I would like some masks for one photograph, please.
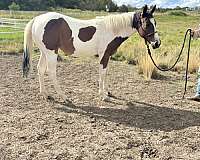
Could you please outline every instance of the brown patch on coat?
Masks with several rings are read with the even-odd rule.
[[[73,43],[72,31],[69,26],[67,22],[62,18],[58,18],[60,19],[53,19],[48,22],[44,29],[43,42],[45,45],[47,49],[51,50],[55,50],[55,53],[59,53],[58,52],[59,47],[63,52],[70,54],[73,54],[75,50]]]
[[[79,29],[79,33],[78,36],[81,41],[86,42],[90,40],[91,40],[94,35],[96,31],[96,27],[92,26],[90,26],[83,28]]]
[[[128,39],[128,37],[123,38],[121,37],[117,37],[111,41],[108,45],[102,58],[100,62],[100,64],[104,65],[103,66],[103,69],[106,68],[110,57],[112,55],[116,52],[118,48],[124,41]]]

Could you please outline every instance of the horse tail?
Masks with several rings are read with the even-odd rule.
[[[31,21],[29,21],[25,28],[24,33],[24,45],[23,60],[22,68],[23,70],[23,77],[27,77],[30,70],[31,68],[32,70],[32,54],[31,54],[33,47],[32,32],[32,27],[34,20],[33,18]]]

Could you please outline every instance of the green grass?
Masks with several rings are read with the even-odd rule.
[[[16,43],[22,42],[23,34],[24,33],[11,33],[7,34],[0,34],[0,41],[12,41]]]
[[[17,52],[22,51],[23,43],[23,32],[19,32],[6,34],[2,32],[14,32],[13,28],[8,28],[10,27],[4,28],[6,27],[0,27],[0,52],[6,52],[19,53]],[[14,30],[17,31],[19,30]]]

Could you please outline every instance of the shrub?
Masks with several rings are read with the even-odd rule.
[[[169,15],[176,16],[187,16],[187,14],[185,12],[181,11],[173,11],[169,12]]]
[[[128,7],[125,5],[123,5],[119,7],[118,11],[121,12],[128,12]]]

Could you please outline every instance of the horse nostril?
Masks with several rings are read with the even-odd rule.
[[[157,41],[156,40],[155,46],[158,48],[161,44],[161,42]]]
[[[158,47],[159,47],[159,45],[158,41],[156,41],[155,46]]]

